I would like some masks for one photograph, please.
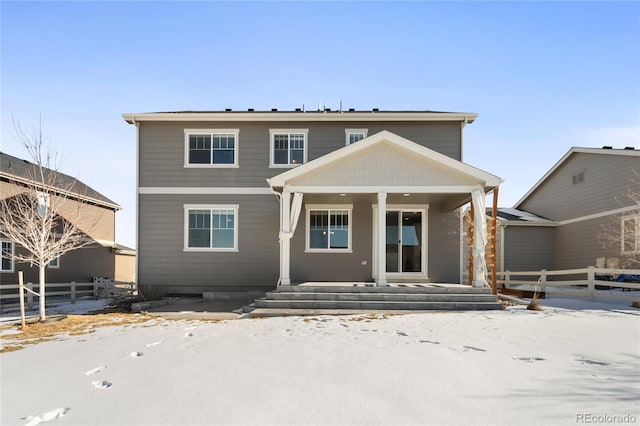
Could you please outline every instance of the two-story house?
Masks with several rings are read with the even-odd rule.
[[[459,283],[461,263],[459,236],[461,226],[457,209],[471,200],[484,210],[484,194],[499,186],[502,179],[462,162],[463,134],[466,125],[473,123],[477,114],[425,111],[301,111],[236,111],[141,113],[123,114],[125,121],[136,126],[138,161],[137,180],[138,214],[138,287],[149,299],[171,294],[264,290],[283,284],[314,281],[373,282],[381,286],[394,281]],[[484,275],[479,272],[477,286],[484,285]],[[483,226],[477,226],[478,232],[486,232]]]
[[[582,268],[590,266],[615,268],[635,265],[625,265],[624,258],[640,253],[640,205],[628,196],[628,190],[640,195],[640,151],[631,147],[623,149],[573,147],[511,208],[501,208],[499,212],[499,269],[513,271],[560,270]]]
[[[55,180],[65,184],[60,190],[66,200],[60,209],[61,219],[75,223],[80,231],[84,233],[91,244],[60,256],[48,265],[46,275],[47,282],[56,283],[67,283],[72,281],[80,283],[91,282],[93,278],[98,277],[130,282],[135,281],[135,250],[116,244],[115,240],[116,228],[116,214],[121,208],[118,204],[77,179],[55,171],[59,178]],[[38,187],[38,180],[34,178],[39,170],[37,166],[28,161],[0,152],[0,200],[10,199]],[[14,255],[25,249],[9,238],[0,230],[1,257],[0,270],[0,284],[18,284],[18,271],[23,271],[25,282],[38,282],[38,268],[28,264],[15,261]]]

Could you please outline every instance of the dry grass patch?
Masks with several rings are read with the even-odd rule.
[[[38,322],[29,324],[22,330],[19,323],[0,327],[0,332],[6,330],[17,330],[19,333],[11,334],[2,334],[3,345],[0,349],[0,353],[18,350],[28,345],[54,340],[60,340],[66,336],[73,335],[79,335],[91,333],[98,328],[116,325],[127,325],[147,322],[153,318],[143,314],[109,313],[101,314],[75,315],[68,315],[63,319],[59,321],[42,323]],[[7,345],[7,341],[12,342]]]

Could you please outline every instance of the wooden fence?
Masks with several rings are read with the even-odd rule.
[[[97,278],[93,282],[81,283],[72,282],[68,283],[46,283],[45,290],[46,300],[69,301],[73,303],[78,299],[91,297],[94,298],[116,298],[136,295],[136,288],[135,283],[121,282],[105,279]],[[2,284],[0,287],[0,313],[5,309],[12,308],[19,306],[19,284],[14,284],[6,285]],[[38,296],[26,291],[24,296],[25,306],[29,309],[33,309],[37,304],[39,300]],[[39,292],[39,284],[35,284],[28,282],[23,286],[35,292]]]
[[[515,271],[496,272],[499,278],[498,288],[517,289],[523,286],[531,290],[535,289],[552,296],[562,296],[585,297],[591,300],[595,298],[618,300],[640,303],[640,295],[632,290],[640,290],[640,282],[620,282],[614,280],[620,276],[640,275],[640,270],[598,268],[591,266],[586,268],[565,270]],[[622,292],[611,293],[608,289],[622,289]]]

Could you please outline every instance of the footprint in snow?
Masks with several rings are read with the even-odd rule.
[[[67,407],[65,408],[58,408],[54,410],[36,415],[34,416],[30,416],[22,418],[22,420],[26,420],[28,422],[25,426],[34,426],[39,424],[45,422],[62,417],[71,409]]]
[[[347,325],[349,324],[342,323],[338,324],[346,328],[350,327]]]
[[[85,372],[85,375],[90,376],[88,375],[93,375],[98,373],[104,369],[108,368],[105,366],[101,366]]]
[[[419,340],[420,343],[426,343],[439,345],[441,343],[437,341],[425,340]]]
[[[541,357],[513,357],[514,360],[517,360],[526,362],[531,363],[535,361],[546,361],[546,359]]]
[[[573,360],[582,364],[593,365],[597,365],[606,366],[610,365],[610,363],[602,361],[597,361],[585,358],[580,358],[582,359],[575,359]]]
[[[407,333],[400,331],[395,332],[397,333],[397,335],[401,336],[408,337],[408,334]]]
[[[143,356],[144,354],[141,352],[133,351],[135,352],[131,352],[127,355],[130,357],[135,358]]]
[[[106,380],[101,380],[103,381],[94,381],[90,384],[96,389],[109,389],[112,385],[112,383]]]
[[[484,349],[471,346],[463,346],[463,351],[469,351],[469,350],[485,352],[486,350]]]
[[[194,335],[190,332],[187,332],[184,337],[191,337]]]
[[[147,347],[151,347],[164,343],[163,341],[158,341],[156,342],[150,343],[145,346]]]

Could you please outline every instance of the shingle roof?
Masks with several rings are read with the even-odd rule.
[[[86,200],[113,209],[120,210],[121,206],[82,182],[68,175],[58,172],[59,182],[59,188],[67,190],[72,194]],[[0,176],[10,179],[12,177],[19,181],[28,182],[33,182],[33,174],[36,167],[33,163],[2,152],[0,152]],[[49,172],[54,173],[49,169],[45,169]]]
[[[554,225],[554,222],[546,218],[541,217],[531,213],[513,208],[498,208],[497,216],[498,220],[503,220],[511,222],[543,224]],[[492,216],[492,209],[487,207],[486,212],[488,216]]]

